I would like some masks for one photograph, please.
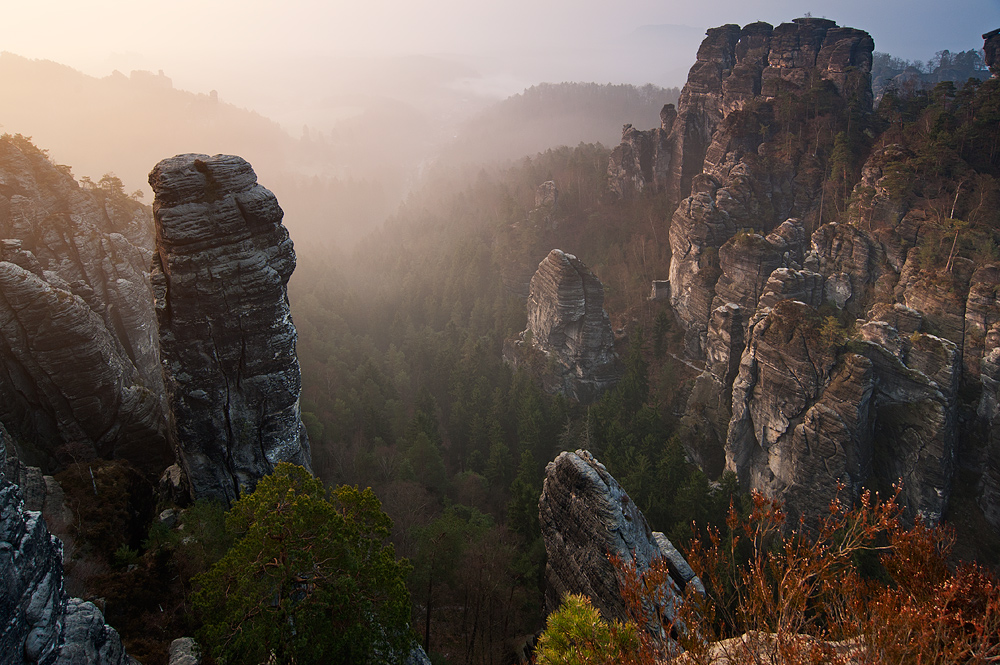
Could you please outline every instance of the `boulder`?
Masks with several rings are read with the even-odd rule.
[[[539,518],[547,555],[545,600],[547,613],[555,610],[566,593],[586,594],[607,621],[629,619],[621,594],[618,576],[608,557],[614,555],[635,565],[639,573],[646,571],[654,560],[663,557],[670,571],[669,591],[665,594],[664,606],[655,609],[668,619],[674,618],[676,604],[682,601],[685,588],[690,584],[703,591],[701,583],[687,563],[663,534],[651,530],[643,514],[611,475],[588,451],[564,452],[547,465],[543,489],[539,502]]]

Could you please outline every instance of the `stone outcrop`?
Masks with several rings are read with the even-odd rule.
[[[153,474],[169,464],[170,450],[167,443],[164,390],[158,352],[158,335],[148,270],[152,251],[152,223],[147,209],[126,196],[114,179],[102,179],[100,187],[82,188],[65,167],[54,166],[43,153],[23,139],[0,139],[0,397],[0,420],[32,445],[32,463],[51,471],[68,462],[97,458],[124,458]]]
[[[703,591],[701,583],[685,560],[662,533],[652,532],[644,516],[617,482],[588,451],[564,452],[547,465],[543,490],[539,503],[539,518],[547,554],[545,599],[547,612],[555,611],[566,593],[586,594],[606,620],[628,620],[628,615],[620,593],[618,576],[607,555],[616,555],[626,561],[633,561],[638,572],[646,571],[654,559],[664,557],[671,574],[670,587],[661,610],[667,618],[673,618],[675,603],[681,602],[687,584]]]
[[[7,469],[18,466],[8,458],[9,435],[0,427],[0,459],[5,461],[0,467],[0,577],[4,582],[3,592],[0,596],[0,662],[13,664],[68,665],[129,665],[136,662],[127,655],[117,632],[105,623],[101,613],[92,603],[67,597],[64,588],[62,542],[50,534],[39,512],[25,509],[19,487],[6,478]]]
[[[824,223],[823,167],[817,156],[819,138],[808,151],[775,127],[782,102],[806,91],[822,92],[834,107],[865,113],[871,109],[869,70],[873,45],[868,34],[821,19],[802,19],[772,29],[766,23],[710,29],[692,68],[662,153],[670,153],[670,175],[657,181],[655,162],[622,172],[633,191],[650,186],[680,201],[670,221],[670,300],[684,331],[685,352],[693,367],[704,361],[704,372],[693,382],[684,419],[686,453],[706,469],[714,470],[713,446],[725,450],[725,467],[737,472],[745,488],[753,487],[784,498],[792,513],[807,517],[821,514],[839,481],[853,494],[866,482],[887,487],[902,478],[908,512],[934,522],[945,515],[957,467],[981,475],[980,503],[989,520],[1000,530],[1000,445],[993,426],[1000,425],[1000,351],[1000,301],[996,295],[1000,273],[995,265],[976,265],[961,256],[950,257],[946,267],[921,246],[929,235],[945,243],[935,211],[899,195],[900,168],[915,156],[901,144],[882,144],[871,150],[841,223]],[[959,450],[958,430],[990,432],[984,449]],[[971,411],[981,384],[978,416]],[[798,131],[812,132],[806,118]]]
[[[621,145],[613,153],[608,169],[610,190],[620,198],[630,198],[651,186],[677,201],[689,195],[694,177],[723,161],[726,142],[718,142],[716,132],[731,113],[744,107],[749,99],[770,99],[784,93],[798,94],[807,90],[819,79],[831,82],[839,94],[860,94],[860,104],[871,106],[870,73],[874,43],[865,31],[838,27],[833,21],[817,18],[800,18],[774,27],[761,21],[742,27],[730,24],[708,30],[681,94],[677,109],[664,112],[660,128],[643,132],[626,125]]]
[[[628,123],[623,127],[621,144],[614,149],[609,159],[608,171],[609,186],[613,194],[621,199],[633,199],[649,186],[655,190],[665,186],[670,174],[672,151],[669,137],[677,114],[673,104],[667,104],[660,110],[661,127],[650,130],[638,130]]]
[[[996,29],[982,35],[984,42],[984,46],[985,62],[991,73],[994,78],[1000,76],[1000,29]]]
[[[836,493],[839,482],[855,493],[871,475],[872,447],[868,420],[874,380],[871,361],[854,353],[838,356],[835,347],[819,333],[820,322],[811,307],[801,302],[786,300],[779,302],[755,328],[740,363],[739,374],[733,386],[733,413],[726,444],[726,466],[737,473],[743,485],[784,496],[791,517],[820,515]]]
[[[773,268],[800,268],[793,256],[777,255],[761,241],[789,218],[810,220],[817,215],[817,173],[793,163],[767,167],[761,160],[777,147],[767,144],[767,133],[746,127],[744,114],[738,113],[752,100],[758,104],[786,94],[796,95],[829,81],[838,96],[856,95],[856,90],[870,90],[871,38],[863,31],[838,27],[831,20],[808,18],[777,26],[759,22],[742,28],[730,24],[709,31],[683,89],[673,132],[672,176],[662,190],[680,202],[670,222],[672,303],[685,328],[686,351],[693,357],[704,355],[708,322],[713,309],[729,301],[742,306],[749,320],[754,310],[746,308],[746,301],[757,299]],[[745,249],[765,252],[766,256],[745,257],[728,243],[740,230]],[[853,102],[871,109],[870,92]],[[749,269],[757,273],[750,284],[742,282]],[[798,243],[804,239],[804,227],[800,222]],[[722,261],[729,259],[729,277]],[[746,292],[733,294],[734,285]],[[713,302],[720,286],[719,302]]]
[[[604,290],[598,278],[574,255],[554,249],[539,264],[530,284],[527,328],[518,339],[505,342],[504,358],[513,365],[523,365],[540,376],[546,391],[563,394],[584,403],[592,402],[605,390],[615,385],[621,376],[622,369],[614,349],[614,340],[608,315],[603,308]]]
[[[295,265],[294,249],[281,220],[283,213],[272,193],[258,184],[252,167],[240,157],[185,154],[159,162],[148,177],[155,195],[154,208],[157,247],[153,279],[168,400],[172,414],[172,436],[195,497],[215,496],[230,501],[249,490],[281,460],[310,467],[310,448],[299,410],[300,371],[295,352],[296,332],[290,316],[286,285]]]

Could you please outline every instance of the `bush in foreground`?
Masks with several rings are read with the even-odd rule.
[[[410,606],[405,580],[410,565],[395,558],[393,547],[386,543],[391,523],[371,489],[343,486],[329,490],[303,468],[283,463],[259,483],[255,491],[234,503],[226,518],[226,527],[235,537],[235,545],[206,573],[198,577],[194,604],[205,620],[200,639],[219,663],[389,663],[403,661],[414,641],[408,626]]]

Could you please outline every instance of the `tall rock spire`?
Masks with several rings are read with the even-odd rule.
[[[259,185],[251,165],[237,156],[184,154],[159,162],[148,177],[155,195],[154,208],[157,247],[153,275],[163,363],[172,420],[171,434],[195,497],[214,496],[232,500],[249,490],[281,460],[310,467],[310,448],[299,410],[300,370],[295,352],[296,332],[291,319],[286,287],[296,261],[290,236],[281,222],[283,213],[272,192]]]

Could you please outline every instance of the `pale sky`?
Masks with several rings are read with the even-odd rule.
[[[982,47],[981,34],[1000,26],[1000,0],[770,0],[762,3],[749,0],[617,0],[422,0],[171,0],[167,3],[132,0],[3,0],[0,49],[31,58],[55,60],[96,76],[135,69],[164,70],[178,88],[205,93],[215,88],[223,100],[260,111],[290,127],[301,119],[291,112],[293,85],[333,88],[344,69],[342,55],[383,56],[430,54],[455,57],[478,72],[470,88],[507,96],[535,83],[568,80],[682,86],[705,28],[728,23],[746,24],[760,19],[775,24],[809,13],[871,32],[878,50],[909,59],[927,59],[940,49],[960,50]],[[644,26],[666,26],[657,31],[635,32]]]
[[[465,53],[535,51],[594,45],[623,37],[642,25],[674,24],[703,29],[724,23],[744,24],[761,19],[776,24],[809,12],[869,31],[876,40],[876,49],[904,57],[926,59],[942,48],[960,50],[981,45],[980,34],[1000,25],[1000,0],[835,0],[790,1],[712,0],[708,2],[649,0],[499,0],[492,2],[465,0],[367,0],[358,3],[339,0],[172,0],[168,3],[136,0],[6,0],[0,30],[0,48],[26,57],[51,59],[92,71],[115,54],[131,54],[166,63],[203,61],[208,66],[249,53],[268,55],[278,53],[320,54],[346,52],[379,53]]]

